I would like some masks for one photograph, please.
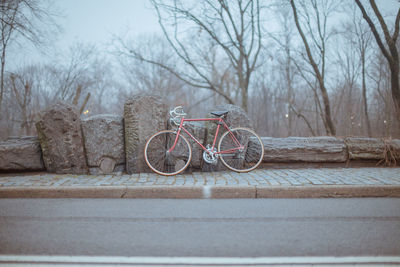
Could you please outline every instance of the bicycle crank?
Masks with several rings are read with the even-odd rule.
[[[218,154],[216,154],[217,150],[216,148],[212,149],[209,144],[208,146],[207,144],[206,149],[203,153],[203,157],[204,161],[210,164],[216,164],[218,160]]]

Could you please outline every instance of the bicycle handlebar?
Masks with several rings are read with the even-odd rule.
[[[170,116],[173,117],[177,117],[186,116],[187,114],[183,111],[183,107],[182,106],[178,106],[174,108],[175,109],[170,110]]]
[[[178,106],[171,110],[170,111],[170,115],[171,119],[170,119],[174,124],[178,126],[180,122],[180,118],[186,116],[187,114],[183,111],[183,107],[182,106]]]

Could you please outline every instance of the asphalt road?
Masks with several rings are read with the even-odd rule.
[[[0,254],[51,255],[93,255],[116,256],[175,256],[244,257],[293,256],[323,256],[400,255],[400,199],[381,198],[375,199],[238,199],[216,200],[118,199],[0,199]]]

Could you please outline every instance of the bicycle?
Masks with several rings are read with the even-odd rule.
[[[208,163],[215,164],[220,160],[227,168],[236,172],[248,172],[253,170],[259,166],[262,161],[264,154],[264,147],[260,137],[252,130],[248,128],[240,127],[231,129],[224,120],[229,111],[215,111],[210,113],[216,118],[187,119],[182,107],[178,106],[170,111],[170,122],[177,127],[175,130],[164,130],[156,133],[149,138],[145,145],[144,152],[145,160],[150,169],[159,174],[169,176],[178,174],[184,171],[190,164],[192,157],[192,148],[189,142],[182,132],[184,132],[202,148],[203,152],[203,160]],[[184,127],[186,122],[198,122],[201,121],[214,121],[218,123],[212,145],[210,144],[204,146]],[[222,135],[216,148],[217,137],[221,127],[226,130]]]

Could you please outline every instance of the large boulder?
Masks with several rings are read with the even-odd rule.
[[[211,110],[210,111],[210,112],[215,111],[222,111],[224,110],[229,112],[226,116],[225,121],[228,125],[228,126],[232,128],[239,127],[244,127],[252,129],[254,127],[253,126],[248,116],[244,110],[240,107],[235,105],[229,104],[223,104],[217,106]]]
[[[44,170],[44,165],[42,159],[42,155],[39,142],[37,137],[29,136],[24,137],[20,137],[10,138],[6,141],[0,142],[0,171],[13,171],[17,172],[24,171],[40,171]]]
[[[386,142],[389,146],[389,152],[393,158],[398,159],[400,159],[400,139],[394,139]]]
[[[252,124],[245,111],[241,108],[237,106],[229,104],[223,104],[217,106],[210,110],[210,114],[209,117],[214,118],[218,117],[211,115],[211,111],[228,111],[228,113],[224,119],[224,120],[231,129],[233,128],[240,127],[252,128]],[[207,133],[205,143],[212,145],[216,132],[217,126],[217,122],[209,122],[205,125],[207,125]],[[203,161],[202,167],[202,171],[220,171],[228,169],[219,160],[217,164],[210,164]],[[220,127],[220,128],[215,146],[217,146],[220,138],[225,131],[224,127]],[[244,144],[245,146],[248,144]]]
[[[333,137],[293,137],[283,138],[261,137],[265,150],[263,161],[266,162],[347,162],[347,153],[346,146],[343,140]],[[249,149],[252,149],[253,140],[250,140]]]
[[[123,116],[103,114],[101,115],[96,115],[82,120],[81,122],[87,161],[89,168],[91,174],[108,174],[117,171],[123,171],[125,168],[124,135]]]
[[[182,129],[181,134],[186,137],[190,144],[192,149],[192,157],[190,165],[190,167],[192,171],[197,171],[201,170],[203,158],[203,149],[191,138],[190,138]],[[195,122],[185,122],[184,128],[197,139],[198,142],[205,146],[205,143],[207,130],[204,124],[205,123]],[[177,129],[176,125],[173,125],[169,124],[167,129]]]
[[[373,138],[350,137],[345,139],[345,143],[347,146],[350,160],[383,160],[385,157],[385,145],[382,139]]]
[[[58,102],[40,114],[40,118],[36,125],[39,140],[42,150],[44,164],[48,172],[79,174],[86,174],[88,171],[85,155],[79,115],[75,107],[63,102]]]
[[[124,108],[125,145],[126,161],[126,171],[129,173],[150,172],[150,170],[146,164],[144,158],[144,147],[147,140],[156,132],[166,129],[167,125],[167,107],[161,100],[159,96],[151,95],[139,94],[134,96],[125,103]]]
[[[196,138],[198,142],[205,146],[206,134],[207,132],[204,124],[203,123],[193,122],[188,122],[185,126],[186,129]],[[192,149],[192,158],[191,165],[192,169],[197,170],[201,170],[203,158],[203,150],[193,139],[188,137],[188,140],[191,145]]]
[[[389,166],[396,165],[398,166],[399,164],[398,163],[400,159],[400,139],[395,139],[391,140],[384,140],[386,148],[386,155],[385,164]]]

